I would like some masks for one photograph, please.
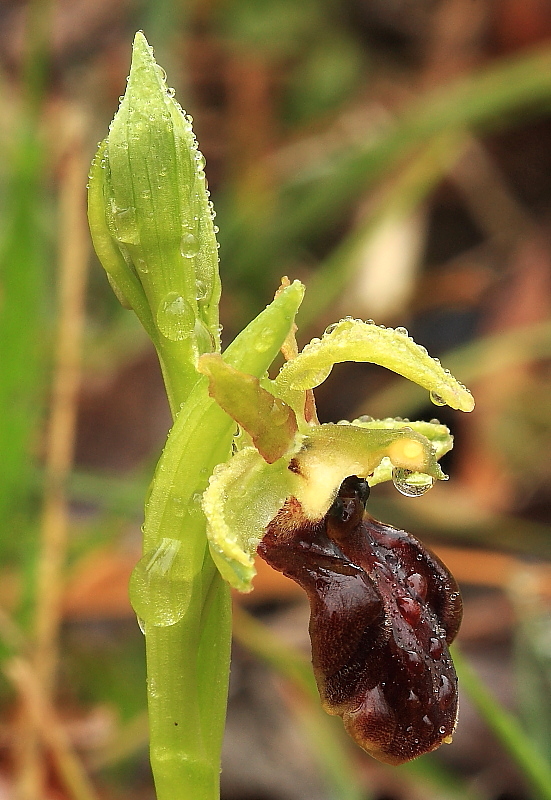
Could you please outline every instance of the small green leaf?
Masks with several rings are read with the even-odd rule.
[[[368,362],[381,365],[409,379],[428,390],[433,401],[438,405],[447,405],[463,411],[471,411],[474,407],[474,399],[468,390],[461,384],[420,346],[411,339],[405,330],[380,327],[374,324],[352,319],[344,319],[326,331],[321,340],[315,339],[294,359],[285,363],[275,381],[275,392],[296,410],[301,401],[299,393],[318,385],[326,379],[335,363],[346,361]]]
[[[209,378],[209,394],[251,437],[256,448],[268,463],[273,463],[284,455],[292,444],[297,428],[296,418],[291,408],[282,401],[261,387],[258,378],[239,371],[224,362],[219,354],[205,354],[199,359],[198,370]]]

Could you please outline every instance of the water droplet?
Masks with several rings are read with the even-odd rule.
[[[170,98],[174,98],[175,94],[176,93],[174,88],[172,87],[168,87],[167,90],[167,94]]]
[[[427,492],[433,485],[434,481],[432,477],[423,473],[415,472],[399,467],[395,467],[392,472],[392,479],[395,487],[402,495],[410,497],[416,497],[421,496]]]
[[[421,612],[421,608],[418,602],[408,595],[403,596],[399,596],[396,598],[396,602],[401,613],[405,620],[413,627],[415,627],[419,621]]]
[[[197,319],[195,323],[193,331],[193,336],[198,355],[213,352],[215,348],[215,343],[213,337],[208,329],[201,320]]]
[[[167,76],[165,70],[159,65],[155,63],[155,71],[162,82],[166,82]]]
[[[406,328],[404,327],[397,327],[395,330],[396,333],[404,336],[408,336],[408,332]]]
[[[115,238],[121,243],[126,244],[139,245],[140,241],[139,232],[136,219],[136,211],[134,207],[121,208],[116,205],[114,200],[111,200],[110,207],[109,222],[111,222],[111,230]]]
[[[442,643],[438,638],[432,637],[429,643],[429,652],[432,657],[436,660],[440,659],[443,653],[443,647]]]
[[[427,582],[426,578],[422,575],[418,573],[414,573],[407,577],[406,584],[412,589],[419,598],[424,600],[427,595]]]
[[[424,667],[423,665],[423,661],[420,655],[414,651],[404,650],[403,652],[405,657],[407,666],[410,671],[415,674],[419,674],[423,672]]]
[[[374,421],[374,417],[367,415],[361,415],[358,419],[357,421],[363,423],[369,423]]]
[[[327,377],[330,374],[331,366],[314,369],[307,369],[294,376],[290,381],[291,388],[303,390],[306,389],[313,388],[321,384]]]
[[[272,327],[266,327],[258,334],[254,342],[254,348],[257,352],[262,353],[266,352],[273,345],[275,332]]]
[[[188,258],[193,258],[199,252],[200,246],[198,238],[192,232],[188,232],[182,235],[180,246],[180,251],[183,257]]]
[[[207,282],[200,279],[196,280],[196,299],[199,301],[205,299],[208,293],[208,289],[209,287]]]
[[[450,680],[443,674],[440,679],[440,686],[438,690],[438,701],[441,708],[445,708],[453,701],[455,694],[454,688]]]
[[[333,323],[327,327],[324,332],[325,335],[329,335],[337,328],[339,323]]]
[[[440,726],[439,728],[439,732],[441,735],[445,734],[446,730],[447,729],[443,726]]]
[[[164,627],[177,623],[184,615],[189,604],[191,594],[189,581],[184,580],[186,560],[181,553],[181,541],[170,538],[163,538],[159,546],[142,557],[132,572],[129,589],[131,602],[138,619],[144,626],[149,625]]]
[[[430,400],[431,400],[433,404],[440,406],[444,406],[447,404],[445,400],[437,393],[434,391],[430,391]]]
[[[169,292],[161,302],[158,309],[156,317],[157,325],[161,333],[168,339],[172,341],[181,341],[190,335],[195,325],[195,317],[194,312],[191,306],[183,297],[176,292]]]
[[[146,625],[145,621],[138,616],[136,617],[137,623],[141,631],[144,636],[146,633]]]
[[[416,694],[411,690],[410,689],[408,697],[405,701],[409,704],[416,705],[420,705],[420,700],[417,694]]]

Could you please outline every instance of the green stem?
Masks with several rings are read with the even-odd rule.
[[[144,531],[144,557],[136,569],[131,584],[132,601],[137,613],[144,621],[147,662],[151,760],[158,800],[216,800],[219,796],[220,753],[224,728],[230,657],[231,619],[229,588],[221,578],[211,558],[207,543],[205,519],[197,503],[216,464],[226,461],[230,454],[235,423],[207,394],[207,381],[201,375],[177,417],[158,465],[146,507]],[[295,285],[287,289],[239,335],[226,352],[225,359],[237,368],[259,376],[269,367],[290,329],[302,297],[302,287]],[[158,624],[158,611],[163,606],[177,614],[181,603],[186,612],[173,624]],[[176,555],[160,575],[150,569],[157,553]],[[170,397],[172,407],[178,407],[181,398]],[[166,387],[179,385],[177,378]]]
[[[500,705],[472,668],[463,658],[455,646],[452,655],[460,683],[467,693],[469,698],[498,739],[521,770],[524,776],[534,789],[535,796],[543,800],[551,800],[551,765],[538,750],[536,745],[527,735],[516,718]]]

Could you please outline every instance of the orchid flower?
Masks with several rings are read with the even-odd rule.
[[[211,552],[222,575],[236,589],[250,592],[255,571],[254,562],[256,550],[265,530],[289,497],[297,498],[308,520],[321,520],[329,510],[345,477],[352,475],[366,478],[370,486],[392,479],[399,492],[415,497],[430,489],[435,480],[447,480],[437,460],[452,448],[453,439],[447,427],[436,421],[429,422],[361,417],[350,422],[318,424],[311,390],[327,379],[335,363],[346,361],[369,362],[384,366],[426,388],[435,404],[470,412],[475,405],[471,393],[409,336],[405,328],[392,329],[348,317],[328,328],[320,339],[314,339],[298,354],[288,342],[284,352],[292,353],[274,380],[253,378],[227,365],[221,355],[207,354],[200,357],[197,369],[209,378],[209,393],[239,426],[231,459],[216,468],[202,500]]]
[[[343,717],[346,728],[359,745],[382,761],[397,765],[450,741],[457,722],[457,680],[448,649],[458,630],[462,614],[461,597],[453,577],[435,555],[411,535],[375,521],[363,510],[371,486],[390,479],[403,495],[418,496],[430,489],[435,480],[446,480],[437,460],[452,447],[452,435],[441,423],[363,417],[335,424],[318,422],[312,390],[327,379],[335,362],[366,361],[383,365],[427,388],[434,402],[469,412],[475,404],[469,392],[401,328],[395,330],[348,317],[333,325],[299,353],[292,333],[281,348],[287,360],[274,380],[246,375],[225,362],[220,354],[204,354],[198,360],[198,370],[208,377],[210,395],[239,426],[232,457],[215,469],[202,499],[211,554],[223,577],[240,592],[251,590],[256,553],[304,587],[311,604],[310,631],[314,671],[325,710]]]

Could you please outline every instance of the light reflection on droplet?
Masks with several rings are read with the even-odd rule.
[[[421,496],[427,492],[433,485],[434,481],[432,477],[423,473],[415,472],[399,467],[395,467],[392,472],[392,478],[395,488],[403,495],[409,497],[416,497]]]

